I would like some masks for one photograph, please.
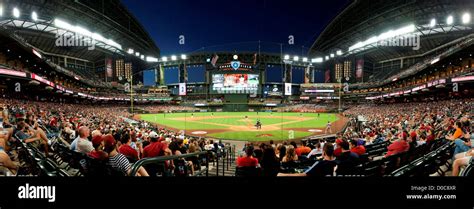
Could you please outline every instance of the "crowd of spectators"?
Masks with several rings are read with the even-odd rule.
[[[328,106],[327,105],[315,104],[299,104],[295,105],[288,105],[284,107],[275,108],[279,111],[286,112],[297,112],[312,113],[316,113],[327,112],[328,108]]]
[[[453,166],[453,175],[459,175],[459,166],[465,166],[469,162],[473,147],[472,140],[473,138],[471,121],[474,99],[458,99],[439,101],[386,104],[360,105],[351,108],[343,113],[348,117],[352,118],[350,125],[342,136],[344,138],[348,138],[357,140],[359,144],[367,145],[387,141],[391,142],[385,157],[399,153],[412,151],[416,148],[424,144],[430,145],[436,140],[454,141],[455,145],[453,152],[456,160]]]
[[[198,152],[205,150],[214,150],[220,149],[225,145],[208,139],[185,136],[183,132],[169,130],[141,121],[137,123],[130,123],[124,119],[132,117],[125,106],[117,105],[101,105],[63,104],[23,100],[1,99],[0,104],[2,111],[0,134],[0,163],[14,173],[18,170],[20,162],[14,156],[14,150],[10,150],[9,144],[18,139],[30,144],[41,150],[47,155],[54,138],[61,138],[64,143],[68,145],[71,151],[82,153],[98,160],[105,160],[111,166],[125,175],[130,175],[132,164],[142,158],[175,155]],[[142,176],[149,175],[144,168],[139,168],[137,175]],[[187,164],[192,175],[195,166],[190,160]],[[172,159],[167,164],[169,170],[173,170],[174,166]],[[169,107],[163,107],[167,111]]]
[[[188,106],[172,105],[143,105],[139,107],[147,111],[154,113],[158,113],[165,112],[167,113],[185,111],[193,111],[200,110],[197,108]]]
[[[365,147],[372,144],[388,142],[386,152],[379,156],[375,156],[372,160],[385,158],[402,153],[412,154],[416,148],[425,144],[430,145],[439,140],[451,141],[455,144],[453,152],[454,154],[452,172],[453,177],[459,175],[460,169],[471,161],[473,146],[472,141],[474,137],[471,133],[472,129],[471,121],[474,99],[461,99],[459,100],[451,100],[414,103],[378,104],[357,105],[345,111],[344,115],[351,119],[344,132],[337,134],[337,138],[333,143],[322,140],[308,145],[304,141],[299,145],[293,142],[289,143],[285,142],[277,145],[269,144],[260,144],[257,149],[252,143],[247,145],[237,162],[237,166],[260,166],[264,175],[277,174],[281,176],[301,176],[314,175],[318,176],[333,175],[347,175],[354,174],[356,166],[360,164],[360,157],[366,153]],[[302,172],[290,173],[279,173],[281,169],[273,164],[282,165],[286,163],[297,162],[303,159],[309,159],[314,157],[318,160],[314,164]],[[264,151],[270,148],[274,151]]]
[[[470,162],[473,154],[471,117],[473,108],[473,99],[462,99],[417,103],[371,104],[354,106],[343,113],[350,121],[344,132],[337,135],[337,139],[333,142],[322,140],[312,143],[281,142],[276,144],[272,141],[268,144],[262,143],[257,146],[249,143],[245,146],[236,162],[238,167],[261,167],[265,176],[288,175],[340,175],[351,174],[353,168],[359,164],[359,157],[366,153],[365,146],[389,141],[387,151],[380,158],[412,151],[423,144],[431,144],[438,140],[452,141],[455,145],[452,171],[452,175],[458,175],[461,169]],[[206,150],[217,150],[225,145],[208,139],[186,136],[181,132],[169,130],[141,121],[131,124],[125,119],[133,117],[123,105],[109,105],[63,104],[25,100],[3,99],[0,102],[1,111],[0,128],[0,163],[14,174],[22,164],[15,157],[8,144],[17,139],[37,147],[48,155],[53,138],[62,138],[72,151],[83,153],[95,159],[106,161],[114,168],[125,175],[130,175],[132,164],[142,158],[161,156],[178,155]],[[285,174],[281,172],[281,166],[299,162],[305,159],[316,159],[315,163],[304,171],[296,174]],[[196,166],[194,161],[187,158],[186,162],[191,174]],[[150,175],[145,168],[139,168],[137,175],[142,176]],[[171,171],[175,166],[171,159],[165,164]],[[176,106],[162,106],[155,109],[168,110]]]

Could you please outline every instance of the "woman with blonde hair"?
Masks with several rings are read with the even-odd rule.
[[[288,162],[297,161],[298,159],[298,157],[295,151],[295,149],[293,145],[289,145],[287,149],[286,150],[286,154],[283,158],[282,162]]]
[[[199,146],[198,147],[197,142],[193,142],[189,144],[188,153],[200,152],[201,150]]]
[[[275,150],[275,155],[278,157],[276,158],[280,158],[280,150],[283,145],[280,143],[278,145],[277,143]]]

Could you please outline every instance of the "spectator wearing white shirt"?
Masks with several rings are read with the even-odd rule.
[[[314,155],[318,155],[323,153],[322,152],[321,144],[319,141],[317,144],[316,142],[315,148],[311,150],[311,151],[307,156],[307,158],[309,158]]]
[[[78,129],[79,134],[79,138],[77,140],[76,151],[86,154],[91,152],[94,148],[91,141],[87,140],[90,135],[90,131],[88,127],[84,126],[83,126]]]
[[[210,150],[214,149],[214,145],[209,142],[211,141],[206,141],[206,145],[204,147],[205,150]]]

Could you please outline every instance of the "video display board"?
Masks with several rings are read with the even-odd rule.
[[[259,87],[259,83],[260,83],[258,74],[212,74],[212,79],[211,91],[215,93],[254,93],[258,91]]]

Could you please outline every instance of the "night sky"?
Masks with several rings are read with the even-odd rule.
[[[168,56],[172,54],[190,53],[200,51],[258,51],[258,41],[261,40],[261,52],[280,52],[280,43],[284,43],[283,48],[284,53],[297,55],[306,54],[309,48],[330,21],[348,4],[350,0],[233,0],[123,0],[123,2],[141,23],[161,50],[161,56]],[[288,45],[288,35],[293,35],[295,39],[295,46]],[[185,45],[179,45],[178,40],[180,35],[185,35]]]
[[[234,0],[122,0],[123,2],[148,32],[161,51],[161,56],[179,55],[205,51],[210,52],[222,51],[249,52],[258,52],[259,40],[261,52],[280,53],[280,43],[283,43],[283,54],[305,56],[313,43],[329,22],[349,4],[351,0]],[[165,69],[165,84],[178,83],[178,76],[177,69]],[[204,69],[188,70],[188,76],[195,78],[194,82],[204,82]],[[281,69],[274,69],[267,76],[268,81],[281,81]],[[144,85],[154,85],[154,71],[144,71]],[[299,69],[295,71],[293,82],[301,83],[303,79]],[[295,36],[295,45],[289,45],[287,38],[291,35]],[[185,35],[185,45],[179,45],[179,35]],[[321,72],[317,72],[317,78],[322,79]]]

